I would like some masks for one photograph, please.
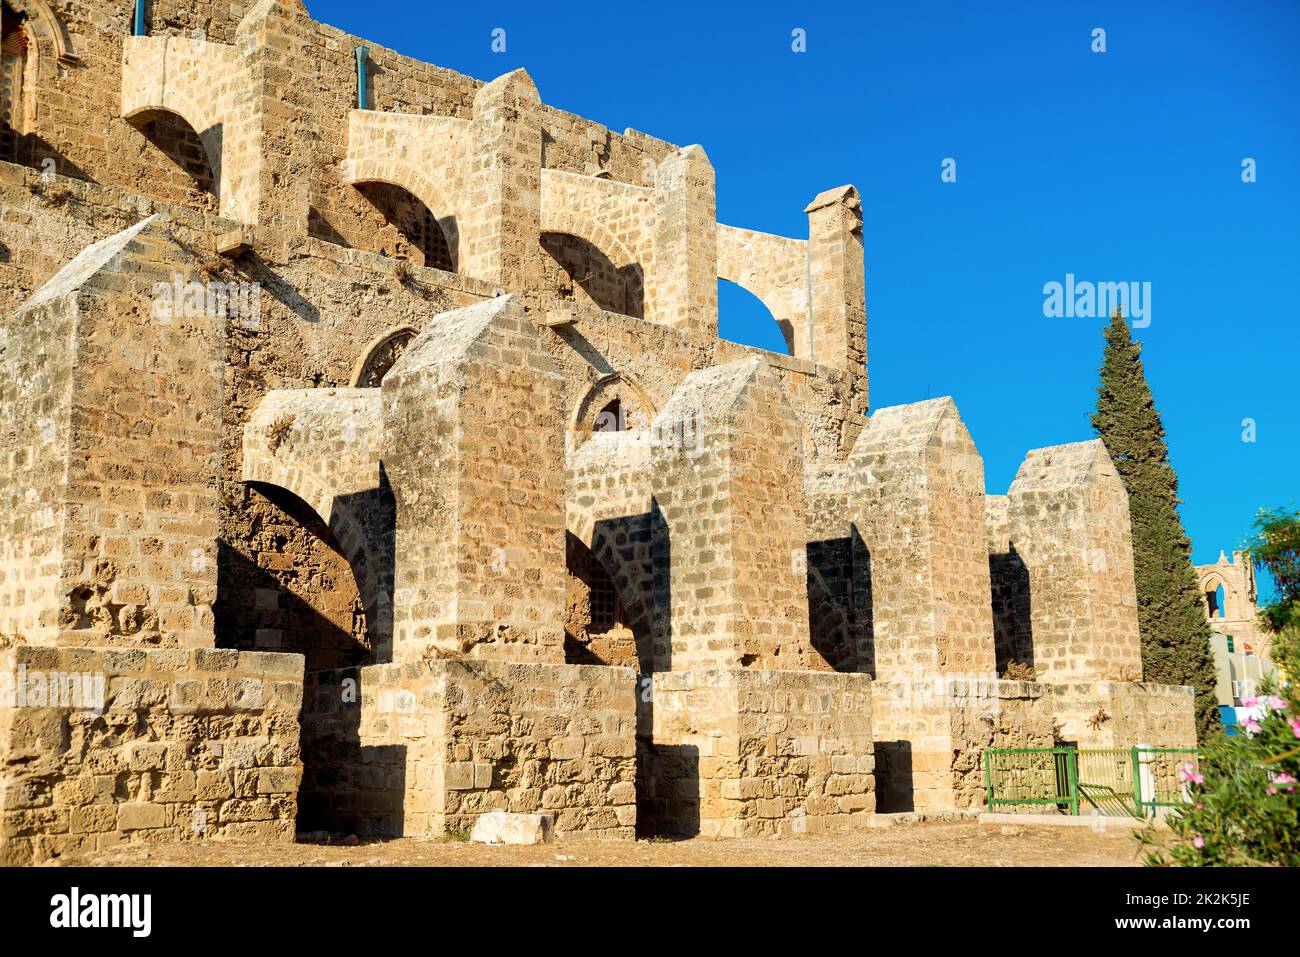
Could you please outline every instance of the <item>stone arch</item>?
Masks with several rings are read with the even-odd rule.
[[[385,332],[368,343],[354,367],[350,381],[351,386],[364,388],[377,387],[381,384],[383,377],[418,333],[414,326],[403,326]]]
[[[538,241],[548,256],[546,283],[564,298],[576,298],[575,293],[580,289],[584,297],[603,311],[643,318],[645,310],[645,290],[642,266],[636,262],[621,266],[598,245],[583,237],[571,232],[543,230]]]
[[[124,103],[123,118],[178,166],[192,176],[199,187],[208,191],[215,197],[223,215],[230,213],[231,199],[226,181],[223,177],[223,145],[225,137],[224,125],[221,118],[192,98],[186,90],[172,85],[157,88],[162,94],[154,96],[142,96],[130,103]],[[210,175],[206,185],[200,177],[194,177],[189,162],[172,147],[184,143],[186,129],[194,136],[202,148]],[[159,125],[168,132],[161,137],[155,134]]]
[[[58,61],[69,63],[79,62],[79,58],[74,49],[71,37],[63,21],[46,0],[5,0],[6,4],[17,12],[26,16],[36,40],[47,45]]]
[[[584,240],[602,251],[620,269],[639,263],[638,259],[631,251],[610,229],[597,219],[582,210],[568,208],[556,211],[549,210],[541,223],[541,231],[567,234]]]
[[[40,57],[35,35],[30,28],[32,22],[31,17],[18,11],[6,0],[0,8],[0,95],[0,159],[15,162],[21,161],[25,137],[30,133],[35,112],[35,91],[39,81]]]
[[[246,483],[283,489],[302,501],[327,528],[339,553],[351,568],[368,620],[369,631],[373,637],[372,654],[376,662],[392,661],[392,607],[391,556],[383,549],[391,543],[392,516],[385,514],[391,509],[376,508],[376,499],[385,499],[386,482],[373,494],[335,495],[321,478],[298,464],[277,459],[274,454],[260,449],[245,448],[242,477]],[[386,496],[391,505],[391,491]]]
[[[214,210],[220,203],[221,145],[222,132],[220,127],[209,127],[206,136],[198,131],[181,113],[168,109],[142,108],[134,111],[127,119],[128,123],[145,137],[184,173],[190,187],[203,197],[209,197]]]
[[[766,289],[760,284],[753,281],[752,274],[747,274],[748,278],[735,279],[719,274],[718,279],[719,283],[727,283],[747,294],[766,311],[771,322],[779,332],[785,344],[785,354],[796,356],[795,331],[791,320],[778,318],[783,313],[775,307],[773,290]],[[724,320],[727,310],[720,305],[719,320]]]
[[[622,594],[601,558],[594,553],[587,543],[570,533],[566,533],[566,564],[568,572],[565,620],[565,661],[572,664],[606,664],[640,669],[635,627],[631,624],[622,600]]]
[[[633,377],[625,373],[617,372],[605,375],[595,381],[579,401],[570,417],[570,430],[574,435],[576,445],[581,445],[592,432],[598,430],[600,414],[614,401],[621,405],[622,420],[621,427],[614,431],[630,431],[641,428],[649,428],[657,412],[655,405],[648,394]]]
[[[392,249],[388,249],[388,241],[376,244],[376,251],[383,255],[409,260],[420,266],[454,273],[451,247],[442,224],[424,202],[404,187],[374,181],[354,184],[354,188],[383,219],[391,231]]]
[[[656,518],[652,512],[609,519],[597,519],[590,514],[584,515],[574,527],[566,528],[566,558],[571,578],[582,579],[589,589],[594,585],[608,587],[617,598],[617,624],[626,628],[630,634],[627,638],[640,673],[653,672],[658,623],[654,610],[653,596],[652,543]],[[566,638],[566,659],[573,663],[594,663],[581,656],[573,656],[571,639]],[[573,560],[584,556],[598,568],[597,575],[584,574],[587,570]],[[569,632],[573,591],[571,587],[566,622],[566,636]],[[602,658],[603,663],[634,665],[625,658],[615,661]]]
[[[1231,586],[1225,577],[1216,571],[1212,571],[1202,576],[1200,590],[1205,606],[1207,618],[1213,620],[1227,617],[1227,607],[1231,597]],[[1222,588],[1223,602],[1216,609],[1215,605],[1211,600],[1211,596],[1217,596],[1218,590]]]
[[[446,244],[451,272],[460,272],[460,250],[459,217],[455,208],[432,178],[404,163],[377,159],[353,159],[344,162],[342,168],[342,183],[359,189],[369,184],[382,184],[402,189],[421,202],[441,231]]]

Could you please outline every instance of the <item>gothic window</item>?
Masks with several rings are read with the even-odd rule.
[[[415,329],[404,329],[392,334],[371,349],[354,384],[359,387],[379,387],[383,379],[416,335]]]
[[[0,158],[14,162],[18,157],[19,138],[25,130],[24,103],[24,84],[29,58],[29,41],[25,21],[6,4],[0,7]]]

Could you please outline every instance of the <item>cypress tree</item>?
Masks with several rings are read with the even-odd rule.
[[[1191,546],[1178,513],[1177,478],[1169,459],[1166,435],[1143,370],[1139,344],[1133,340],[1121,309],[1116,311],[1104,332],[1105,342],[1096,410],[1091,423],[1105,444],[1129,495],[1144,680],[1160,683],[1192,686],[1195,690],[1198,737],[1203,741],[1222,727],[1216,710],[1215,677],[1209,628],[1191,559]]]

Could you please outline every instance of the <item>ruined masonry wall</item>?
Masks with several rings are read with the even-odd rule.
[[[771,834],[842,832],[865,826],[874,808],[871,681],[864,675],[738,669],[655,673],[652,698],[643,707],[642,755],[639,772],[639,824],[649,833],[699,834],[708,837],[735,837]]]
[[[631,839],[636,815],[634,674],[625,668],[443,660],[308,674],[304,747],[311,756],[302,787],[303,830],[324,829],[374,836],[436,837],[469,832],[479,814],[489,811],[555,814],[557,830],[570,835]],[[359,684],[359,697],[343,700],[346,681]]]
[[[303,666],[301,656],[220,651],[61,649],[20,646],[0,652],[0,675],[44,676],[47,686],[64,688],[63,697],[0,709],[0,865],[26,864],[73,851],[106,848],[119,843],[224,840],[291,843],[295,834],[296,794],[301,773],[298,717],[302,704]],[[88,710],[70,690],[69,679],[81,688],[86,678],[103,688],[102,711]]]

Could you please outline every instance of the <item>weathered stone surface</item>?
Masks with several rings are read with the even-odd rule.
[[[1096,446],[1033,451],[1008,496],[984,496],[982,463],[950,399],[868,412],[861,197],[851,185],[825,190],[807,204],[807,240],[717,224],[714,170],[703,148],[615,130],[548,106],[522,69],[484,83],[367,43],[372,70],[366,102],[357,104],[355,37],[311,20],[300,2],[165,4],[149,11],[149,36],[132,37],[130,4],[72,0],[23,23],[34,34],[5,54],[11,112],[0,144],[0,579],[1,662],[54,676],[33,699],[0,710],[0,854],[17,863],[118,840],[291,839],[301,779],[303,821],[349,833],[434,836],[468,830],[487,813],[553,814],[556,831],[628,839],[637,827],[725,835],[861,827],[879,803],[964,808],[979,800],[978,754],[984,747],[1051,740],[1050,710],[1080,740],[1185,742],[1190,703],[1182,691],[1132,684],[1136,629],[1125,511]],[[717,338],[717,279],[738,282],[767,304],[791,351],[783,356]],[[987,678],[992,709],[898,693],[915,679]],[[103,675],[103,707],[89,714],[66,705],[70,673]],[[997,680],[1012,662],[1039,667],[1039,683]],[[1102,710],[1116,715],[1092,738],[1077,728]]]
[[[0,864],[34,863],[76,848],[108,847],[121,841],[200,841],[250,838],[237,822],[264,821],[257,840],[292,840],[301,763],[298,720],[302,687],[302,656],[227,652],[224,669],[204,669],[218,684],[201,700],[186,697],[182,689],[199,670],[201,650],[136,649],[126,653],[103,649],[21,646],[0,651],[0,673],[5,700],[0,700]]]
[[[475,821],[471,834],[471,840],[481,843],[499,845],[533,845],[545,843],[550,840],[554,820],[550,814],[525,814],[494,811],[480,815]]]
[[[1010,542],[1025,565],[1033,656],[1030,663],[1044,680],[1056,682],[1089,681],[1138,681],[1142,674],[1128,496],[1101,440],[1090,441],[1030,451],[1007,495]]]

